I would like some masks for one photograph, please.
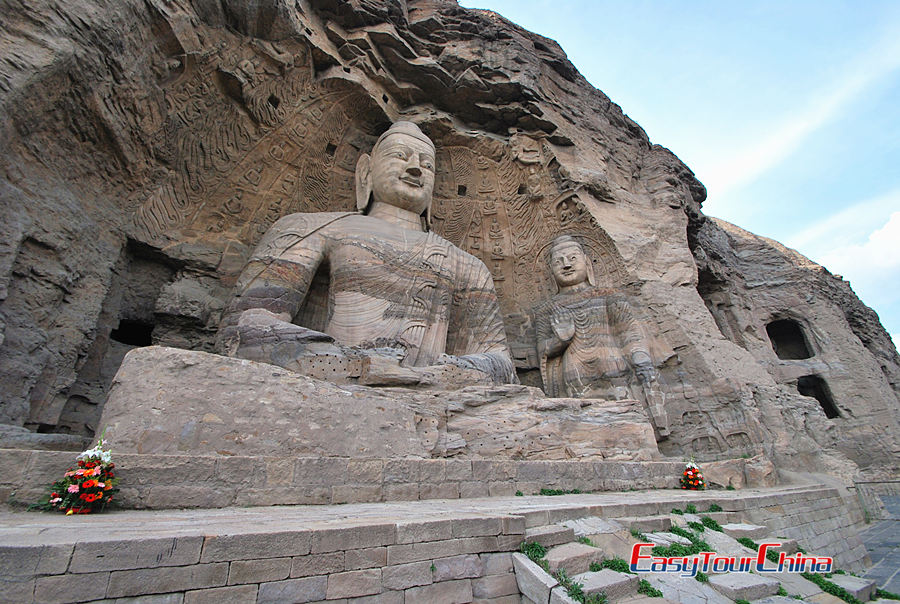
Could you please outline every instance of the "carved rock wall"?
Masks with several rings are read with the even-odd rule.
[[[658,444],[662,453],[711,459],[760,453],[815,458],[824,446],[832,465],[896,465],[899,359],[877,319],[846,287],[787,249],[703,218],[700,208],[706,191],[687,168],[578,73],[555,42],[523,30],[497,15],[438,0],[264,0],[248,3],[232,0],[63,0],[37,3],[3,0],[5,53],[0,58],[0,230],[0,422],[47,432],[94,433],[113,373],[127,350],[150,343],[210,351],[218,321],[237,274],[260,237],[277,218],[292,212],[353,210],[352,174],[357,158],[395,118],[416,120],[438,146],[438,170],[432,219],[434,230],[484,261],[494,276],[510,343],[523,383],[540,385],[530,308],[554,291],[544,257],[552,237],[568,232],[583,242],[602,286],[622,290],[633,300],[668,392],[667,410],[673,435]],[[777,361],[764,324],[793,316],[805,330],[816,353],[811,360]],[[818,400],[800,395],[798,379],[805,377],[803,392],[827,391],[841,415],[830,420]]]

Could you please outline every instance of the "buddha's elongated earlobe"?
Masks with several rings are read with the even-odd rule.
[[[355,176],[355,189],[357,210],[364,213],[368,205],[372,191],[371,166],[371,158],[369,154],[364,154],[359,157],[356,167]]]

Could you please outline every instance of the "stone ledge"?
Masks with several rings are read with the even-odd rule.
[[[655,461],[547,461],[357,458],[294,458],[290,457],[114,454],[121,489],[116,503],[121,507],[139,509],[214,508],[235,506],[304,505],[463,498],[469,496],[506,496],[521,491],[531,494],[542,488],[596,492],[644,489],[675,488],[681,469],[681,462]],[[1,456],[9,455],[24,471],[10,474],[0,474],[0,502],[8,501],[12,492],[16,501],[37,501],[44,493],[44,487],[58,479],[76,460],[71,452],[0,450]],[[652,504],[631,513],[638,515],[659,513],[659,508]],[[541,483],[530,482],[535,475],[545,476]]]

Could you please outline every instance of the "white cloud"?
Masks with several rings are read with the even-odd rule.
[[[865,242],[834,247],[831,251],[824,254],[820,259],[822,264],[837,272],[847,275],[854,273],[861,275],[878,277],[880,282],[885,271],[900,270],[900,210],[891,214],[886,224],[871,233]]]
[[[900,208],[900,187],[880,196],[855,203],[838,212],[795,233],[786,238],[785,245],[796,249],[813,258],[823,256],[836,247],[851,245],[865,241],[873,231],[885,225],[886,220],[892,212]]]
[[[729,155],[716,163],[700,170],[711,197],[721,198],[728,191],[752,181],[789,156],[812,134],[840,114],[868,88],[900,68],[900,39],[894,31],[850,62],[840,78],[824,87],[807,106],[797,108],[783,117],[767,136],[753,142],[737,153]]]
[[[861,300],[878,311],[881,319],[896,345],[900,342],[900,334],[897,330],[900,319],[900,188],[880,197],[858,203],[818,222],[791,237],[787,244],[847,280]]]

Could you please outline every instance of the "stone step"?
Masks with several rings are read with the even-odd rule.
[[[618,518],[615,520],[629,529],[635,529],[642,532],[657,531],[664,531],[672,528],[672,519],[668,516],[642,516],[638,517],[624,517]]]
[[[526,529],[525,536],[525,541],[538,543],[546,548],[549,548],[558,545],[571,542],[575,540],[575,533],[573,529],[562,525],[546,525]]]
[[[873,598],[877,590],[877,586],[875,582],[869,579],[849,575],[833,574],[828,580],[842,588],[861,601],[865,602]]]
[[[754,542],[758,545],[764,542],[770,543],[775,542],[782,544],[777,547],[770,547],[768,551],[774,551],[779,553],[783,551],[787,555],[797,554],[799,545],[795,539],[768,536],[760,539],[754,539]]]
[[[588,536],[593,544],[604,551],[606,558],[618,557],[628,561],[632,552],[633,544],[638,541],[627,530],[623,529],[615,533],[601,533]]]
[[[764,526],[741,523],[734,523],[730,524],[722,525],[722,529],[724,533],[736,539],[743,537],[747,537],[751,539],[757,539],[768,536],[771,532],[768,528]]]
[[[641,594],[635,594],[637,595],[627,597],[620,600],[615,604],[677,604],[676,602],[660,597],[651,597]],[[797,604],[796,600],[790,604]]]
[[[654,532],[650,533],[646,533],[645,535],[649,541],[657,545],[668,546],[676,543],[684,545],[690,545],[691,541],[684,537],[668,532]]]
[[[596,517],[588,517],[572,520],[568,520],[562,523],[565,526],[573,529],[576,537],[582,537],[600,534],[615,533],[623,530],[624,526],[616,520],[612,520]]]
[[[547,553],[545,558],[552,573],[562,568],[571,576],[588,571],[592,562],[602,562],[604,555],[602,549],[579,543],[569,543],[553,547]]]
[[[567,590],[560,585],[553,589],[550,595],[549,604],[578,604],[578,602],[569,596]]]
[[[722,594],[733,600],[743,599],[748,600],[755,600],[776,595],[781,584],[776,580],[756,574],[735,572],[718,575],[710,575],[709,580],[709,585]]]
[[[648,573],[643,576],[654,588],[659,589],[667,600],[684,604],[734,604],[733,600],[728,598],[705,583],[698,582],[692,577],[683,577],[678,574],[658,573]]]
[[[682,519],[684,521],[679,524],[683,525],[689,522],[701,522],[703,516],[707,516],[714,520],[721,525],[727,523],[741,523],[741,514],[738,512],[722,512],[701,512],[696,514],[686,513],[680,515],[674,514],[669,517],[676,521]]]
[[[607,568],[597,572],[588,572],[579,574],[572,577],[573,581],[582,584],[585,595],[604,593],[611,603],[626,597],[636,595],[639,584],[639,579],[637,575],[618,572]]]
[[[549,601],[551,591],[558,585],[557,581],[526,556],[520,553],[515,553],[512,557],[518,589],[523,597],[523,602],[528,601],[544,604]]]

